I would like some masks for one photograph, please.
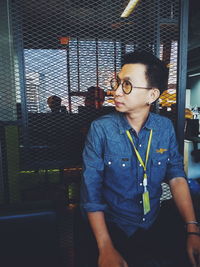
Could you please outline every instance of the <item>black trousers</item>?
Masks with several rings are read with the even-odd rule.
[[[118,226],[113,223],[107,223],[108,229],[112,240],[115,247],[122,256],[127,262],[129,267],[189,267],[191,266],[188,259],[186,251],[186,238],[183,227],[180,225],[180,221],[173,218],[168,218],[168,222],[172,221],[174,223],[171,224],[166,222],[165,217],[159,216],[153,225],[148,230],[138,229],[132,236],[128,237]],[[76,267],[97,267],[98,257],[98,250],[95,238],[88,224],[82,222],[78,248],[78,253],[76,253]]]

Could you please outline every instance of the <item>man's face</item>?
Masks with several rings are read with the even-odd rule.
[[[122,112],[131,113],[142,109],[147,108],[147,103],[151,101],[150,100],[151,90],[148,89],[134,88],[134,86],[143,87],[149,87],[145,74],[146,68],[146,66],[142,64],[136,63],[138,64],[127,64],[123,66],[118,76],[121,81],[120,85],[116,91],[114,97],[116,110]],[[131,93],[127,95],[123,92],[121,83],[122,84],[122,83],[127,80],[131,83],[133,87]]]

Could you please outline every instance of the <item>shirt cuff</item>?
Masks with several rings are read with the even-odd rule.
[[[186,179],[187,179],[185,172],[183,171],[180,172],[180,170],[178,171],[172,171],[167,175],[167,179],[168,181],[175,178],[182,177]]]
[[[84,204],[82,205],[85,211],[88,212],[104,211],[107,207],[107,205],[105,204],[89,203]]]

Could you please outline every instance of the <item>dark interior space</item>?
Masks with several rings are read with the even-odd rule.
[[[34,0],[24,1],[11,0],[3,1],[0,24],[3,38],[0,37],[0,45],[2,61],[0,65],[1,93],[0,124],[0,264],[4,267],[18,266],[57,267],[94,267],[85,265],[81,261],[84,256],[84,251],[87,238],[84,234],[86,228],[79,206],[82,169],[82,153],[86,136],[91,123],[94,119],[114,111],[113,97],[109,81],[119,71],[123,54],[139,49],[152,52],[169,65],[168,88],[153,108],[153,112],[166,116],[172,120],[176,129],[181,131],[180,139],[188,136],[195,146],[193,150],[199,151],[199,128],[195,130],[194,119],[188,121],[186,132],[181,128],[184,123],[184,114],[181,122],[177,117],[181,111],[178,107],[185,109],[184,90],[177,82],[178,77],[187,78],[187,88],[191,88],[194,81],[188,77],[200,71],[200,27],[199,23],[200,2],[196,0],[189,0],[188,51],[179,51],[180,26],[181,6],[182,1],[175,0],[141,0],[131,16],[124,18],[119,17],[129,1],[117,0],[113,1],[75,0]],[[159,219],[162,222],[157,235],[163,234],[164,246],[171,247],[171,255],[159,255],[155,262],[149,262],[146,267],[176,267],[176,257],[180,252],[184,255],[184,225],[174,205],[168,185],[164,183],[161,201],[161,211]],[[197,218],[200,221],[200,176],[193,179],[188,178]],[[52,110],[47,98],[57,95],[61,100],[58,109]],[[181,72],[179,59],[187,52],[187,73]],[[193,152],[196,163],[200,163],[199,152]],[[88,95],[90,104],[86,105]]]

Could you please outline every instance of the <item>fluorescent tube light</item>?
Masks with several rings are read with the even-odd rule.
[[[140,0],[130,0],[128,4],[125,9],[121,15],[121,17],[123,17],[124,18],[129,16],[139,1]]]
[[[194,74],[187,75],[190,77],[200,76],[200,73],[196,73]]]

